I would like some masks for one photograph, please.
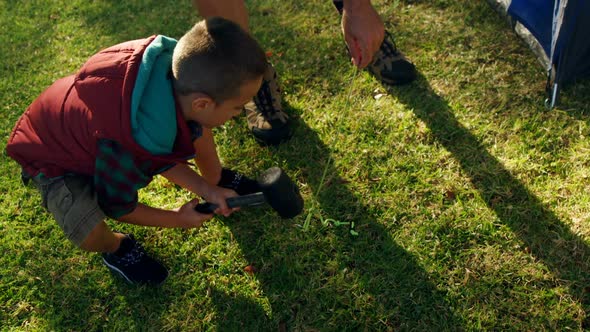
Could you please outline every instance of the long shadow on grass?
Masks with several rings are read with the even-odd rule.
[[[526,245],[526,250],[540,260],[568,287],[571,294],[582,303],[587,313],[590,308],[590,299],[587,291],[590,275],[590,249],[582,239],[574,233],[550,210],[507,170],[495,157],[490,154],[474,135],[457,120],[447,102],[434,92],[424,77],[420,76],[411,88],[390,89],[388,90],[417,115],[430,129],[433,135],[459,162],[474,186],[480,193],[481,197],[496,214],[501,221],[510,227],[513,231]]]
[[[246,297],[232,295],[215,288],[211,288],[212,290],[210,295],[213,301],[217,306],[217,321],[216,328],[220,331],[259,331],[268,330],[267,321],[267,317],[263,309],[257,303]]]
[[[315,199],[319,204],[306,202],[306,212],[296,220],[278,221],[275,216],[273,221],[257,226],[252,220],[228,223],[246,258],[258,266],[256,276],[273,310],[274,326],[285,324],[288,328],[297,330],[324,329],[342,331],[402,329],[419,330],[460,330],[464,323],[453,312],[446,300],[445,294],[436,288],[428,274],[411,254],[395,242],[382,224],[391,221],[377,219],[374,207],[366,206],[363,199],[349,189],[346,181],[339,176],[339,171],[330,160],[331,151],[308,125],[299,120],[294,138],[276,150],[277,158],[283,161],[291,174],[297,174],[297,180],[309,186],[306,190],[316,193],[322,187]],[[343,221],[355,221],[359,235],[355,237],[350,234],[347,227],[324,227],[316,217],[318,215]],[[317,211],[312,220],[312,224],[307,231],[294,225],[304,223],[306,214],[313,210]],[[218,309],[229,310],[218,305]],[[325,168],[327,176],[323,179]]]
[[[585,79],[582,79],[571,85],[566,87],[560,93],[557,107],[564,110],[574,118],[590,123],[590,77]]]

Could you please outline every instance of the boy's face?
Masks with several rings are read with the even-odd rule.
[[[205,103],[199,103],[198,99],[195,99],[193,103],[193,111],[191,115],[191,119],[200,123],[203,127],[210,128],[220,126],[235,116],[240,114],[245,104],[252,100],[254,96],[258,91],[262,82],[262,76],[260,78],[246,82],[240,87],[240,91],[238,96],[224,101],[224,102],[218,104],[208,98],[209,102]]]

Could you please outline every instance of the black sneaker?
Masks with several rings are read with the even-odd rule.
[[[393,36],[387,31],[385,31],[385,37],[379,49],[375,54],[372,62],[368,65],[367,70],[374,76],[383,83],[390,85],[402,85],[412,82],[416,77],[416,69],[413,63],[408,60],[397,48],[393,39]]]
[[[119,249],[113,253],[102,253],[103,261],[110,270],[119,274],[125,278],[130,284],[160,284],[168,277],[168,271],[162,264],[149,256],[131,234],[128,234],[121,242]]]
[[[277,83],[277,73],[269,62],[266,72],[263,77],[263,81],[260,89],[252,102],[246,104],[244,108],[247,118],[248,126],[257,141],[264,145],[276,145],[288,139],[292,136],[292,132],[291,123],[289,117],[282,109],[281,100],[281,93]]]

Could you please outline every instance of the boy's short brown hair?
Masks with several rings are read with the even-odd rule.
[[[267,64],[264,52],[255,40],[237,24],[219,17],[214,17],[199,22],[179,40],[173,54],[172,69],[174,80],[174,86],[177,93],[184,95],[197,92],[203,93],[212,98],[215,102],[220,103],[239,94],[239,88],[246,82],[261,77],[265,72]]]

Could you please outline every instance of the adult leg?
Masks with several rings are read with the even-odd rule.
[[[288,115],[283,110],[281,92],[279,87],[277,74],[272,65],[268,63],[267,69],[263,77],[263,81],[260,90],[251,102],[245,108],[247,118],[248,126],[254,136],[260,144],[271,145],[276,145],[292,136],[292,129],[291,122]],[[214,0],[193,0],[192,3],[202,17],[206,18],[216,16],[223,17],[238,23],[244,30],[249,31],[247,10],[243,0],[228,0],[224,1]]]
[[[193,0],[192,3],[202,17],[207,18],[216,16],[225,18],[239,24],[245,31],[249,32],[248,17],[247,9],[243,0],[226,0],[222,1],[218,0]]]

